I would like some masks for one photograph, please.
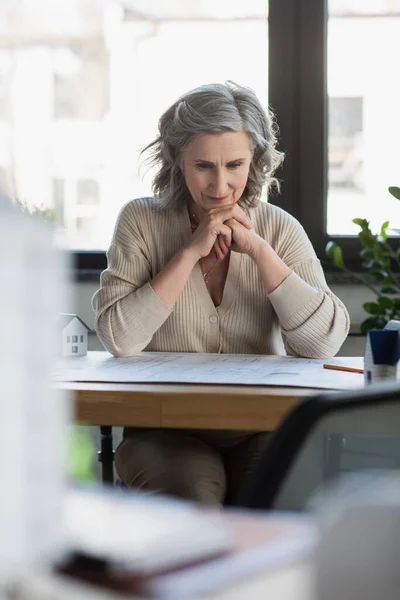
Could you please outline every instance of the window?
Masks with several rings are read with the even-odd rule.
[[[32,0],[28,3],[0,3],[0,165],[11,192],[29,203],[51,207],[59,214],[54,238],[60,245],[75,252],[80,270],[102,269],[106,263],[105,255],[120,206],[130,198],[150,193],[151,173],[139,172],[139,152],[155,135],[159,115],[182,92],[201,83],[231,79],[252,87],[265,105],[269,103],[276,113],[280,131],[280,147],[287,155],[279,176],[282,182],[281,196],[269,198],[301,220],[321,259],[329,235],[339,239],[347,255],[359,256],[352,217],[367,215],[375,226],[383,213],[397,224],[398,206],[387,193],[388,185],[398,185],[397,142],[399,137],[397,57],[400,26],[400,0],[239,0],[193,3],[180,0],[90,0],[79,2]],[[23,123],[16,136],[12,123]],[[12,106],[12,121],[4,117]]]
[[[82,205],[98,205],[99,201],[99,185],[98,181],[91,179],[83,179],[77,181],[77,204]]]
[[[359,244],[354,236],[359,229],[351,222],[354,217],[369,217],[373,226],[381,224],[381,215],[398,215],[398,206],[387,192],[388,185],[398,185],[395,144],[399,134],[400,122],[397,115],[397,81],[395,77],[398,52],[395,42],[400,26],[400,0],[343,1],[339,0],[270,0],[269,7],[269,96],[271,105],[275,108],[281,132],[281,148],[285,150],[286,157],[281,176],[283,180],[281,197],[273,200],[298,218],[306,229],[320,258],[325,259],[325,247],[329,238],[338,241],[344,249],[347,265],[354,270],[359,266]]]
[[[72,353],[78,353],[78,346],[74,345],[76,346],[72,346]]]
[[[82,334],[80,337],[80,341],[82,344],[84,340],[84,336]]]
[[[78,343],[78,336],[72,336],[72,343]]]
[[[329,101],[328,128],[328,154],[329,160],[327,218],[327,232],[334,235],[353,234],[359,230],[352,222],[353,217],[367,217],[376,231],[387,217],[394,226],[400,226],[398,207],[387,192],[388,185],[399,185],[398,141],[400,134],[400,121],[398,113],[398,92],[400,88],[397,81],[399,49],[398,44],[400,29],[400,0],[375,0],[368,2],[330,0],[328,5],[327,84]]]
[[[65,180],[62,178],[54,177],[52,181],[52,190],[54,202],[54,209],[57,215],[57,219],[58,227],[63,228],[65,225]]]
[[[146,176],[145,169],[139,172],[139,152],[155,137],[159,116],[181,93],[203,83],[232,79],[253,87],[266,106],[268,99],[268,0],[184,2],[180,0],[88,0],[81,2],[30,0],[28,9],[18,3],[0,3],[0,41],[3,48],[22,47],[15,55],[19,86],[6,88],[9,97],[13,88],[15,106],[20,114],[15,116],[28,127],[19,128],[16,161],[24,158],[29,147],[30,164],[16,170],[16,193],[25,197],[28,204],[44,204],[58,212],[55,237],[60,245],[74,251],[103,251],[108,247],[117,215],[122,205],[132,197],[151,194],[150,174]],[[94,254],[85,257],[93,262]]]
[[[3,121],[3,122],[7,121],[10,117],[10,113],[9,96],[8,89],[9,91],[9,83],[11,76],[12,69],[11,54],[8,50],[0,50],[0,122]]]
[[[109,72],[109,54],[107,50],[104,35],[94,39],[81,36],[73,42],[65,42],[52,52],[54,103],[53,107],[55,119],[75,119],[85,121],[101,121],[106,116],[109,105],[109,84],[108,80]],[[77,15],[84,19],[84,12],[77,11]]]
[[[13,196],[13,186],[12,175],[11,170],[0,166],[0,194],[3,194],[7,196]]]
[[[363,97],[330,97],[328,105],[328,179],[331,192],[334,187],[342,189],[363,191],[365,186],[363,167],[364,158],[363,146]],[[329,233],[339,232],[344,233],[344,226],[338,218],[340,211],[336,210],[328,218],[328,229]],[[332,222],[336,218],[336,227]],[[329,198],[333,205],[334,199]]]

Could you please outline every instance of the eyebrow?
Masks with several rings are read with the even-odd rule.
[[[216,163],[202,159],[195,159],[194,162],[197,163],[203,163],[209,165],[213,165]],[[238,158],[236,159],[228,160],[226,164],[243,161],[247,160],[244,158]]]

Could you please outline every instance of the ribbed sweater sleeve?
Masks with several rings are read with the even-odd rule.
[[[107,253],[108,267],[101,275],[100,288],[94,296],[92,302],[96,315],[96,330],[99,338],[107,350],[117,356],[129,356],[139,353],[148,345],[154,334],[166,320],[172,312],[160,299],[153,290],[149,282],[152,277],[150,261],[147,256],[146,245],[132,213],[132,206],[128,205],[121,213],[118,219],[112,243]]]
[[[289,354],[312,358],[326,358],[334,356],[340,348],[349,330],[349,319],[347,311],[343,303],[324,286],[324,277],[318,260],[299,265],[276,290],[268,296],[278,316],[281,326],[286,348]]]
[[[348,313],[343,303],[328,288],[322,268],[311,244],[302,226],[292,217],[280,210],[278,220],[282,217],[282,222],[277,226],[281,228],[280,245],[280,254],[284,261],[292,270],[291,274],[273,292],[269,294],[269,298],[279,319],[286,348],[289,353],[300,356],[314,358],[326,358],[335,355],[341,346],[348,333],[350,324]]]

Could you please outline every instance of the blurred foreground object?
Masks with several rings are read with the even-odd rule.
[[[10,204],[8,199],[0,196],[0,327],[2,342],[0,369],[0,420],[3,426],[3,434],[0,439],[2,493],[0,499],[0,529],[2,543],[0,549],[0,583],[32,567],[52,565],[62,555],[65,536],[62,530],[62,504],[66,488],[65,460],[66,424],[69,416],[67,398],[64,393],[54,390],[51,384],[51,375],[56,354],[56,314],[64,289],[63,285],[64,267],[60,253],[52,247],[51,232],[45,224],[22,213]]]
[[[95,481],[95,476],[93,467],[96,454],[96,450],[94,442],[87,429],[84,425],[72,425],[69,430],[69,442],[67,464],[67,473],[72,480],[78,483]]]
[[[218,510],[164,496],[153,496],[143,492],[122,493],[115,490],[89,487],[69,490],[66,503],[66,518],[71,546],[77,553],[66,563],[60,566],[60,573],[83,582],[142,597],[161,598],[172,600],[191,598],[214,598],[225,589],[244,586],[252,580],[258,579],[262,593],[269,591],[268,580],[274,571],[304,566],[304,570],[293,589],[297,592],[300,585],[308,594],[289,595],[297,600],[310,597],[311,580],[306,566],[315,550],[318,534],[314,520],[308,516],[283,513],[266,514],[234,509]],[[236,598],[256,598],[264,596],[247,595],[244,589],[243,594],[237,593]],[[290,600],[288,596],[278,596]]]
[[[400,330],[397,328],[385,329],[381,330],[372,330],[367,333],[366,347],[364,361],[364,380],[366,385],[378,382],[384,380],[395,380],[399,378],[400,370]],[[390,321],[390,323],[395,323],[398,321]]]
[[[343,484],[332,489],[330,497],[324,496],[325,501],[322,516],[321,538],[316,556],[317,600],[398,600],[400,593],[399,549],[400,545],[400,478],[397,471],[391,475],[375,472],[352,476]]]

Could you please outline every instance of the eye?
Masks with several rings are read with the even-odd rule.
[[[207,163],[197,163],[196,166],[199,170],[206,170],[211,168],[211,165]]]
[[[231,163],[228,163],[227,167],[230,169],[236,169],[242,166],[243,163],[241,162],[235,162]]]

